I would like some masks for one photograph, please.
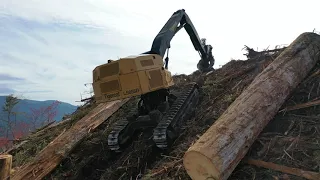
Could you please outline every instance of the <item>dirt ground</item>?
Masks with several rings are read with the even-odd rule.
[[[209,75],[203,77],[197,71],[190,75],[179,75],[174,77],[176,85],[173,90],[179,93],[179,88],[188,82],[196,81],[201,86],[201,98],[194,117],[184,123],[182,133],[168,151],[162,152],[150,145],[151,137],[151,132],[139,133],[125,151],[121,153],[115,153],[108,150],[107,139],[111,124],[124,115],[134,106],[138,98],[132,99],[78,145],[75,150],[45,179],[55,179],[59,180],[70,179],[107,180],[154,179],[190,179],[183,167],[182,162],[183,155],[190,145],[196,141],[216,120],[266,66],[274,60],[278,54],[265,57],[258,57],[247,60],[233,60]],[[316,172],[320,172],[320,105],[301,109],[280,111],[263,131],[250,149],[246,156],[252,158]],[[27,138],[29,142],[12,152],[14,159],[14,167],[19,167],[30,160],[29,156],[33,156],[39,151],[65,128],[69,128],[75,121],[79,119],[95,105],[81,109],[73,115],[72,119],[45,132],[41,131]],[[310,101],[320,97],[320,67],[319,62],[308,78],[304,80],[285,103],[281,109]],[[298,180],[302,178],[254,166],[241,162],[230,176],[229,180],[262,179],[287,179]],[[43,142],[41,146],[36,142]]]

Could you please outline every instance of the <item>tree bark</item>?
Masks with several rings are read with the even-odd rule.
[[[277,113],[279,109],[294,89],[307,75],[319,60],[320,44],[320,36],[314,33],[302,33],[262,72],[253,81],[219,118],[198,140],[195,144],[190,147],[185,154],[183,163],[187,172],[192,179],[197,180],[223,180],[227,179],[238,164],[245,155],[252,144],[263,129],[268,123]]]
[[[125,103],[130,99],[126,99],[121,101],[119,100],[107,103],[100,104],[94,109],[69,129],[67,131],[63,132],[56,138],[45,147],[32,161],[27,164],[12,177],[13,180],[27,180],[25,179],[39,180],[41,179],[51,172],[73,149],[84,137],[112,115],[116,111]]]
[[[12,156],[10,155],[4,154],[6,155],[0,155],[0,180],[8,180],[10,179],[10,175],[12,164]]]

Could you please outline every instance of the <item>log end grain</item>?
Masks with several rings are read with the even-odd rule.
[[[183,159],[183,163],[186,170],[189,176],[194,180],[218,180],[220,179],[219,174],[220,174],[212,161],[206,156],[197,151],[196,151],[191,150],[186,152]]]

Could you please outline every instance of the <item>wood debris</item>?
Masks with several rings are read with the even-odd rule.
[[[274,170],[289,174],[290,174],[308,179],[309,180],[319,180],[320,178],[320,173],[310,171],[306,171],[301,169],[288,167],[286,166],[276,164],[271,162],[267,162],[259,160],[252,159],[249,159],[245,160],[246,163],[257,166]]]
[[[36,156],[33,161],[27,164],[20,170],[16,172],[12,179],[13,180],[23,180],[27,179],[40,180],[53,170],[73,149],[88,133],[88,129],[94,129],[97,127],[109,117],[116,111],[125,103],[129,100],[127,98],[126,100],[100,104],[92,111],[79,121],[72,127],[65,132],[61,134],[55,139]]]

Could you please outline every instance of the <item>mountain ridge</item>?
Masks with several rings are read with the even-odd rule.
[[[38,109],[45,108],[49,106],[57,100],[37,100],[27,99],[23,98],[25,99],[19,99],[19,102],[14,109],[14,111],[27,113],[31,113],[33,111],[30,109]],[[57,111],[56,115],[53,119],[56,121],[60,121],[62,119],[64,115],[73,113],[77,108],[77,106],[71,104],[66,102],[61,101],[57,101],[61,103],[57,105],[56,111]],[[0,112],[3,113],[2,107],[5,103],[6,99],[6,96],[0,96],[0,102],[1,108]],[[19,119],[22,119],[24,117],[19,117]]]

